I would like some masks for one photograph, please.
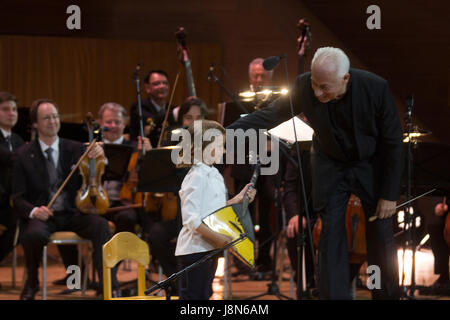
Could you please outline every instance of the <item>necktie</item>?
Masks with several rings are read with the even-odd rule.
[[[57,182],[57,173],[56,168],[54,163],[52,154],[53,150],[52,148],[49,148],[45,151],[47,155],[47,162],[46,160],[48,175],[49,173],[49,181],[50,189],[52,190],[55,186]]]
[[[5,139],[6,142],[9,150],[12,151],[13,151],[12,148],[11,139],[11,135],[8,135]]]

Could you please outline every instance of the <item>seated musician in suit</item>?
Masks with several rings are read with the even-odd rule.
[[[109,102],[102,105],[98,113],[98,121],[101,126],[108,129],[104,132],[103,143],[131,145],[131,142],[125,139],[123,135],[127,119],[127,113],[123,106],[113,102]],[[138,216],[136,210],[132,208],[125,208],[122,210],[105,214],[104,217],[115,223],[115,233],[126,231],[135,233],[135,227],[138,222]],[[103,187],[107,193],[110,205],[110,208],[117,207],[123,207],[132,204],[133,199],[121,199],[121,192],[124,181],[119,181],[114,180],[110,181],[105,181]],[[145,138],[146,150],[150,149],[149,139]]]
[[[450,248],[444,237],[445,224],[448,214],[448,203],[437,203],[434,208],[434,213],[427,224],[427,228],[430,235],[431,248],[434,256],[434,272],[439,275],[439,278],[435,281],[431,287],[424,290],[424,293],[435,295],[450,295],[449,265],[449,256]]]
[[[23,223],[21,230],[20,241],[24,249],[27,273],[27,280],[20,296],[22,300],[32,300],[39,289],[38,270],[42,255],[43,246],[47,243],[51,234],[57,231],[72,231],[84,238],[91,240],[93,245],[93,264],[102,283],[102,245],[112,237],[106,220],[98,215],[81,213],[75,208],[74,201],[77,192],[81,185],[81,178],[80,174],[74,174],[55,201],[52,207],[47,207],[50,200],[55,194],[83,153],[85,148],[81,143],[57,137],[60,123],[58,108],[55,102],[44,99],[40,99],[33,102],[30,112],[32,126],[37,132],[38,138],[17,150],[17,159],[13,171],[14,179],[12,187],[12,195],[15,208]],[[94,158],[105,156],[101,145],[95,145],[87,157]],[[117,290],[117,280],[113,271],[113,291]]]
[[[261,88],[270,84],[272,78],[273,72],[272,70],[270,71],[265,70],[263,66],[264,58],[254,58],[249,64],[249,76],[250,90],[254,92],[260,90]]]
[[[157,147],[158,142],[166,112],[168,108],[168,103],[167,99],[169,94],[169,89],[170,87],[167,73],[162,70],[151,70],[144,79],[144,87],[147,97],[143,99],[141,104],[144,129],[144,131],[151,131],[143,134],[149,137],[152,147]],[[138,103],[134,102],[131,107],[130,112],[130,140],[135,141],[140,134],[140,125]],[[171,112],[168,117],[168,126],[175,124],[175,118],[173,112]],[[150,123],[153,120],[154,125],[152,129]]]
[[[166,221],[158,221],[152,224],[149,234],[148,241],[152,257],[160,262],[163,272],[167,276],[169,276],[177,271],[177,262],[175,256],[175,248],[171,245],[171,241],[177,237],[181,228],[180,209],[178,205],[176,218]],[[200,99],[196,97],[188,97],[181,105],[179,111],[179,116],[178,127],[186,128],[193,124],[194,121],[207,118],[207,111],[206,104]]]
[[[0,92],[0,227],[0,262],[10,253],[13,247],[14,237],[16,226],[16,218],[10,205],[11,185],[12,178],[11,174],[14,161],[14,156],[13,152],[18,148],[24,144],[24,142],[21,137],[12,131],[18,120],[17,100],[15,96],[7,92]]]

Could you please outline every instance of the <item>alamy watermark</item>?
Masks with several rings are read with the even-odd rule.
[[[377,265],[369,265],[367,269],[368,278],[367,279],[366,284],[368,289],[370,290],[377,289],[381,289],[381,274],[380,267]]]
[[[224,159],[223,155],[226,149],[225,164],[256,164],[257,160],[262,165],[260,175],[272,175],[277,173],[279,168],[279,149],[278,140],[274,139],[269,139],[266,134],[266,130],[261,129],[257,130],[253,129],[249,129],[245,131],[241,129],[226,129],[225,137],[218,129],[208,129],[202,133],[201,121],[195,121],[194,126],[193,142],[190,132],[186,129],[181,128],[172,133],[171,139],[174,143],[180,141],[172,151],[171,156],[172,162],[176,165],[184,164],[189,165],[194,164],[197,160],[209,165],[216,163],[219,164],[223,163]],[[247,158],[247,154],[252,154],[259,156]]]

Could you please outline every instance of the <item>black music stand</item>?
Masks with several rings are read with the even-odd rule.
[[[185,175],[185,170],[181,170],[177,168],[175,163],[173,163],[171,155],[174,150],[177,154],[181,147],[172,146],[167,147],[163,147],[147,151],[143,159],[138,172],[138,177],[139,181],[137,186],[139,192],[173,192],[177,194]]]
[[[412,144],[413,165],[412,172],[413,179],[412,184],[416,194],[420,194],[434,188],[438,189],[434,193],[435,196],[444,196],[450,194],[450,172],[448,169],[448,165],[450,162],[450,144],[447,144],[435,142],[425,142],[417,141]],[[403,193],[407,186],[407,177],[403,176]]]
[[[133,152],[133,147],[128,145],[118,144],[104,144],[104,149],[105,155],[108,160],[108,163],[105,170],[105,174],[103,176],[104,181],[112,180],[116,180],[123,181],[126,177],[129,163],[131,156]]]

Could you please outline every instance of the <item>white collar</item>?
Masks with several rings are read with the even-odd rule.
[[[11,131],[7,132],[9,131],[6,131],[2,128],[0,128],[1,132],[2,132],[3,136],[5,139],[9,136],[10,137],[12,133]]]
[[[124,137],[122,136],[120,137],[114,141],[110,141],[107,139],[103,139],[104,144],[105,143],[112,144],[122,144],[124,139]]]
[[[51,147],[52,149],[58,153],[59,153],[59,137],[57,136],[56,140],[49,146],[40,139],[38,139],[41,149],[45,154],[45,152],[46,150]]]
[[[162,106],[158,104],[151,98],[150,98],[152,103],[158,108],[160,109],[157,111],[161,110],[165,110],[165,104],[166,106],[165,102]]]

